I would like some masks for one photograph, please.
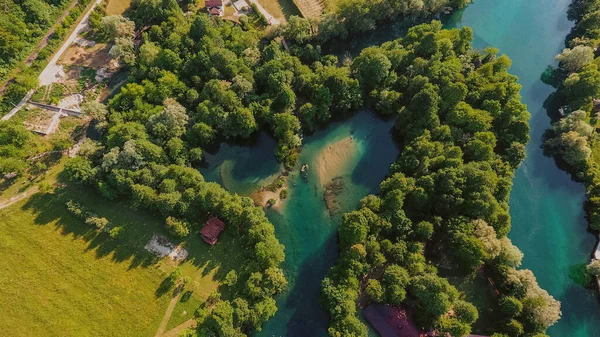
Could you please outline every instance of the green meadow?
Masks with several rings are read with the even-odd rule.
[[[68,187],[53,194],[39,193],[0,211],[0,306],[3,310],[0,320],[0,336],[154,336],[172,298],[173,289],[165,287],[165,279],[177,264],[167,259],[159,259],[142,248],[155,233],[167,236],[163,231],[162,218],[140,211],[133,211],[122,203],[106,200],[93,191],[81,188]],[[197,307],[217,288],[227,272],[237,266],[241,252],[231,247],[239,246],[226,230],[217,245],[212,247],[202,241],[196,231],[186,241],[180,242],[171,238],[172,242],[183,244],[189,253],[188,259],[180,265],[183,276],[190,279],[169,320],[166,331],[192,318]],[[112,240],[106,233],[99,233],[71,214],[64,205],[66,199],[73,199],[116,225],[123,227],[122,237]]]

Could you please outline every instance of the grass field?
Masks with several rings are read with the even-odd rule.
[[[129,8],[131,4],[131,0],[108,0],[107,6],[106,7],[106,11],[107,15],[121,15]]]
[[[116,225],[124,227],[123,237],[117,240],[110,239],[106,234],[99,234],[69,213],[57,195],[40,193],[0,211],[0,307],[4,309],[0,321],[0,336],[153,336],[164,314],[172,293],[161,286],[166,276],[175,266],[172,261],[158,259],[142,248],[154,233],[162,234],[162,220],[148,213],[130,210],[122,203],[106,200],[88,188],[68,187],[57,193],[76,200]],[[226,230],[215,247],[203,243],[196,233],[184,243],[189,252],[189,257],[181,266],[183,276],[189,276],[193,281],[185,288],[191,294],[178,303],[168,325],[167,330],[193,317],[195,310],[218,285],[220,281],[231,268],[239,266],[242,253],[230,247],[239,246]]]
[[[292,0],[277,0],[279,1],[271,0],[257,0],[273,17],[284,21],[288,18],[293,15],[297,16],[301,16],[300,12]]]

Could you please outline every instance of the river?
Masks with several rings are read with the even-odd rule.
[[[572,25],[567,19],[566,12],[570,0],[477,0],[463,12],[455,14],[454,23],[474,28],[474,47],[494,46],[510,57],[514,63],[510,72],[518,76],[523,87],[521,94],[530,112],[531,139],[527,147],[527,157],[516,173],[510,201],[510,212],[512,219],[512,229],[509,236],[524,253],[523,267],[532,270],[538,279],[539,284],[562,303],[562,319],[547,331],[551,337],[587,337],[600,336],[600,310],[595,291],[586,289],[578,285],[569,275],[588,261],[594,244],[594,237],[586,231],[587,226],[582,208],[585,197],[585,190],[582,184],[572,181],[567,173],[558,169],[552,159],[544,156],[541,147],[541,138],[550,122],[542,103],[554,89],[541,82],[540,75],[548,64],[554,64],[554,56],[564,48],[564,40]]]
[[[278,312],[265,326],[259,336],[327,336],[328,317],[319,305],[320,283],[337,258],[336,232],[340,221],[340,215],[355,208],[361,198],[371,193],[377,193],[379,184],[385,177],[391,163],[397,158],[398,150],[391,136],[392,122],[382,120],[367,112],[362,112],[347,120],[335,123],[325,129],[305,138],[299,159],[300,163],[309,165],[308,175],[304,179],[297,170],[288,176],[289,196],[279,207],[265,210],[269,219],[274,224],[277,237],[285,246],[286,258],[283,267],[289,283],[287,290],[277,298]],[[263,186],[276,179],[282,167],[274,161],[275,141],[265,134],[261,134],[251,147],[223,145],[216,155],[208,157],[209,167],[201,171],[207,180],[219,182],[228,190],[249,196],[258,186]],[[354,150],[348,157],[348,161],[333,176],[342,176],[343,192],[338,199],[339,209],[336,215],[330,216],[323,197],[324,188],[320,184],[315,164],[324,149],[351,136]]]
[[[600,309],[595,292],[579,286],[571,276],[587,262],[595,240],[587,231],[582,207],[585,196],[584,187],[570,179],[568,174],[558,169],[552,159],[544,156],[541,147],[541,136],[550,123],[542,103],[554,89],[540,82],[540,75],[547,65],[554,63],[554,57],[564,46],[564,39],[572,26],[565,17],[569,0],[477,0],[462,11],[455,13],[448,23],[447,27],[469,26],[473,28],[475,48],[496,47],[513,59],[512,73],[518,76],[523,87],[521,94],[531,113],[531,139],[527,147],[527,157],[516,173],[510,203],[513,228],[509,236],[524,253],[523,267],[533,270],[541,286],[562,302],[562,319],[547,331],[551,337],[585,337],[600,336]],[[289,176],[289,197],[278,210],[269,209],[266,214],[275,226],[278,238],[286,247],[285,272],[290,284],[286,292],[277,298],[279,310],[258,336],[326,336],[328,321],[318,302],[320,282],[335,259],[337,252],[335,235],[340,215],[330,216],[323,200],[323,189],[312,169],[308,176],[305,180],[296,172]],[[357,154],[352,157],[343,171],[344,191],[340,203],[340,213],[354,208],[362,196],[377,192],[379,183],[385,176],[389,166],[398,153],[390,135],[391,124],[364,112],[346,121],[337,123],[304,139],[300,161],[312,167],[321,152],[330,144],[350,136],[357,141]],[[272,159],[276,142],[263,133],[252,147],[223,146],[217,154],[208,158],[212,165],[202,171],[207,180],[219,182],[231,191],[247,195],[254,189],[275,179],[281,167]],[[378,42],[395,38],[400,30],[387,30],[388,34],[369,40]]]

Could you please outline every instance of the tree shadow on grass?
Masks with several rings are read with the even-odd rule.
[[[176,281],[169,274],[161,283],[155,292],[155,297],[157,298],[161,297],[166,294],[172,289],[174,289],[173,291],[173,295],[177,293],[177,288],[175,287]]]
[[[86,251],[94,251],[97,258],[102,258],[112,254],[111,260],[120,263],[128,261],[130,269],[140,267],[147,267],[156,263],[158,259],[151,254],[142,250],[137,247],[139,243],[134,242],[133,245],[129,238],[121,239],[111,239],[108,234],[99,232],[87,225],[79,218],[70,213],[66,208],[65,203],[69,196],[65,191],[59,191],[55,194],[39,193],[31,196],[22,209],[35,212],[35,224],[40,225],[47,225],[52,223],[61,230],[61,234],[66,235],[72,235],[76,238],[85,240],[87,243]],[[118,212],[109,213],[97,208],[91,209],[101,217],[105,217],[112,223],[116,223],[116,219],[115,214]]]
[[[118,263],[129,263],[128,268],[132,269],[140,267],[145,268],[156,265],[161,259],[143,248],[155,234],[166,236],[175,245],[181,244],[188,252],[188,257],[183,263],[193,265],[194,272],[202,271],[196,274],[205,277],[212,273],[212,279],[218,282],[222,281],[230,270],[234,269],[239,271],[248,255],[243,249],[245,245],[242,238],[231,229],[223,231],[216,246],[211,246],[200,239],[199,230],[202,220],[195,224],[196,229],[187,239],[177,239],[169,236],[164,228],[163,217],[154,215],[144,211],[131,209],[127,201],[112,201],[104,198],[91,187],[67,185],[53,193],[38,193],[30,197],[21,209],[34,213],[34,223],[41,226],[52,225],[59,229],[62,235],[71,235],[75,238],[84,240],[87,244],[85,251],[92,251],[98,259],[109,256],[112,261]],[[112,225],[123,227],[120,238],[113,239],[106,233],[99,232],[68,211],[65,204],[67,200],[73,200],[101,217],[105,217]],[[169,289],[163,281],[156,291],[157,296],[163,296]],[[170,261],[164,261],[168,264],[175,264]]]

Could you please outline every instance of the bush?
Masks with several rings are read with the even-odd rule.
[[[280,192],[279,196],[282,200],[287,198],[288,194],[288,190],[286,189],[282,189]]]
[[[121,226],[117,226],[112,228],[111,228],[108,233],[111,238],[116,239],[120,238],[123,234],[122,228]]]
[[[587,272],[591,275],[596,277],[600,276],[600,260],[593,260],[586,268]]]
[[[83,216],[83,207],[77,203],[72,200],[70,200],[66,202],[66,204],[67,210],[76,216],[82,218]]]
[[[237,282],[238,278],[237,274],[235,270],[230,270],[226,275],[225,279],[223,283],[224,284],[228,286],[234,286]]]
[[[176,236],[179,237],[185,237],[189,235],[190,233],[190,225],[188,222],[179,220],[176,218],[169,216],[166,220],[166,226],[168,230],[171,234]]]
[[[516,298],[511,296],[503,296],[499,301],[500,311],[505,315],[509,317],[516,317],[520,315],[522,311],[523,307],[522,303]]]
[[[370,279],[367,283],[367,288],[366,286],[365,293],[366,295],[371,301],[376,302],[382,302],[383,298],[383,289],[381,285],[378,281],[374,279]]]
[[[109,222],[106,218],[102,217],[98,217],[94,215],[87,218],[86,217],[85,223],[89,225],[94,226],[96,229],[101,230],[106,227],[109,223]]]

